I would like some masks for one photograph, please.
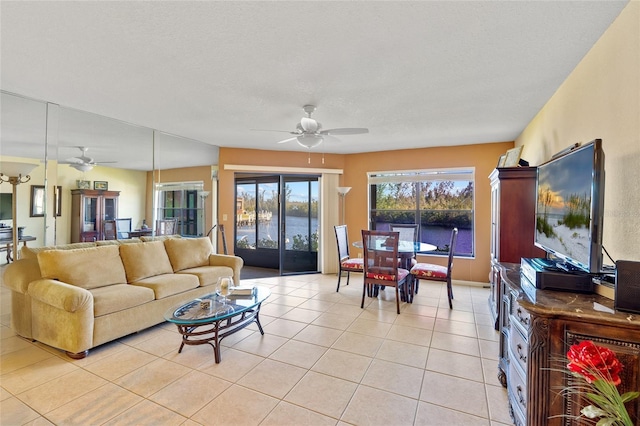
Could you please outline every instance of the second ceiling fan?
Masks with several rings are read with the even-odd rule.
[[[296,141],[302,146],[309,149],[320,145],[323,141],[325,136],[344,135],[349,135],[364,134],[370,131],[366,128],[338,128],[322,130],[322,125],[310,116],[316,110],[316,106],[312,105],[305,105],[303,109],[307,116],[302,118],[300,122],[296,126],[296,130],[292,131],[280,131],[289,133],[296,136],[277,142],[280,144]]]
[[[71,167],[77,170],[82,172],[86,172],[92,170],[95,166],[100,164],[115,163],[115,161],[103,161],[97,162],[91,157],[87,156],[88,147],[77,146],[76,148],[81,151],[81,155],[79,156],[69,158],[63,161],[60,161],[59,164],[67,164]]]

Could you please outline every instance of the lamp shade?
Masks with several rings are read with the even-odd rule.
[[[0,161],[0,173],[6,176],[11,177],[26,176],[39,165],[31,163],[14,162]]]
[[[352,187],[337,187],[337,190],[339,194],[344,196],[345,195],[350,191]]]

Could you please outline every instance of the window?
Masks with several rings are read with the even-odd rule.
[[[459,231],[455,252],[455,256],[473,257],[475,252],[474,241],[474,168],[466,169],[451,169],[381,172],[369,173],[370,205],[370,229],[388,230],[390,224],[409,223],[420,223],[420,241],[438,246],[432,254],[448,254],[452,227],[457,227]]]
[[[201,182],[185,182],[179,183],[158,184],[156,187],[157,201],[157,219],[166,219],[177,218],[178,233],[183,236],[197,237],[205,235],[204,224],[204,203],[207,196],[202,196],[204,184]]]

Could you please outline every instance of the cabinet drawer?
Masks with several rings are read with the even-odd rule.
[[[515,330],[511,330],[509,342],[510,349],[509,358],[511,362],[518,364],[522,374],[526,377],[528,369],[527,365],[528,357],[528,342],[521,334],[518,330],[514,329]]]
[[[521,374],[515,366],[515,363],[511,362],[509,365],[509,373],[507,378],[508,384],[508,391],[509,399],[512,405],[514,412],[520,411],[523,418],[527,418],[527,391],[526,382],[521,375]]]
[[[519,305],[517,298],[513,298],[512,303],[512,311],[511,309],[512,317],[512,322],[517,324],[523,329],[523,334],[528,335],[529,330],[531,326],[531,317],[529,313],[523,308]]]

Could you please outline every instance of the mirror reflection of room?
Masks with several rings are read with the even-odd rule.
[[[153,195],[160,182],[198,184],[200,193],[212,190],[211,168],[217,164],[218,147],[98,115],[2,91],[0,95],[2,104],[0,141],[2,148],[2,161],[34,163],[28,184],[17,185],[16,220],[22,232],[35,239],[26,243],[31,247],[52,246],[76,242],[91,242],[105,239],[103,221],[128,219],[131,228],[116,232],[119,240],[155,235],[155,221],[166,219],[164,209],[158,206],[159,198]],[[177,220],[174,233],[202,237],[214,223],[214,197],[202,198],[196,193],[191,204],[182,206],[168,218]],[[0,193],[0,240],[10,233],[13,224],[11,185],[1,185]]]

